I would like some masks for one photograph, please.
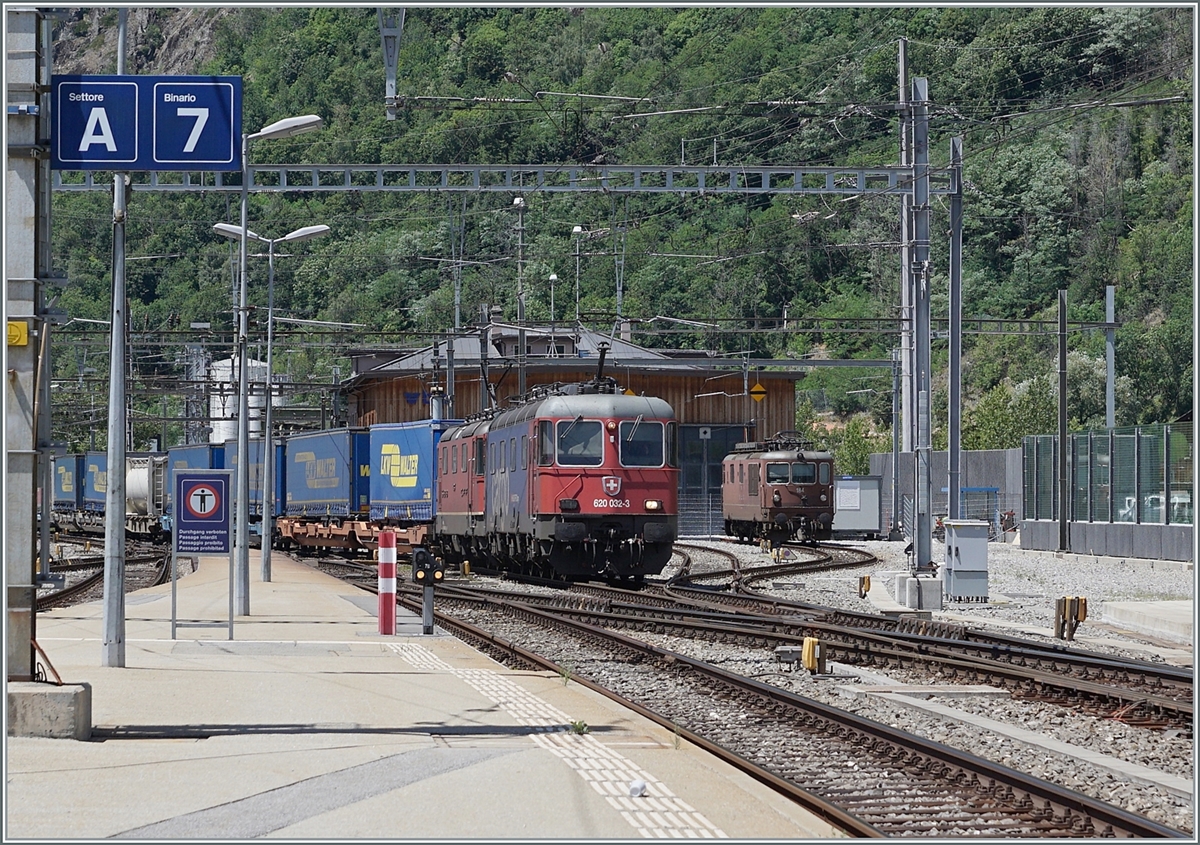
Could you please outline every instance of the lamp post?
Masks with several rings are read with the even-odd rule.
[[[268,248],[269,275],[268,280],[267,354],[265,386],[265,401],[262,510],[261,577],[262,582],[271,582],[271,547],[273,507],[268,505],[268,496],[273,503],[274,471],[274,454],[272,434],[273,378],[272,360],[273,344],[274,261],[276,244],[297,242],[321,236],[331,231],[327,225],[314,225],[295,230],[280,238],[270,239],[240,227],[219,223],[214,226],[214,231],[226,237],[239,240],[248,239],[267,244]],[[243,461],[239,457],[239,468]]]
[[[555,333],[556,331],[555,308],[555,285],[558,279],[557,274],[551,273],[548,278],[550,286],[550,317],[551,323],[550,346],[550,357],[556,357]]]
[[[242,134],[241,151],[241,172],[239,288],[237,352],[239,361],[239,384],[237,458],[238,462],[235,519],[235,569],[234,588],[235,612],[240,615],[249,615],[249,502],[248,440],[249,436],[247,333],[247,266],[248,198],[250,171],[248,156],[250,140],[287,138],[321,128],[324,122],[317,114],[282,119],[267,126],[254,134]]]
[[[524,223],[525,201],[521,196],[513,199],[513,206],[516,210],[518,215],[518,261],[517,265],[518,275],[517,308],[518,338],[518,394],[523,397],[526,392],[526,343],[525,320],[525,297],[523,281],[524,265]]]

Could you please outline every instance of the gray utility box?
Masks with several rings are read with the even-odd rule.
[[[883,505],[882,476],[841,476],[834,479],[834,489],[835,511],[831,529],[833,537],[839,539],[854,537],[877,538],[883,531]]]
[[[986,601],[988,597],[987,553],[990,524],[985,521],[963,520],[946,520],[944,524],[946,548],[943,582],[947,598],[957,601]]]

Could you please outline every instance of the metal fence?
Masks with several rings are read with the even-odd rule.
[[[1017,497],[1000,495],[999,488],[963,488],[960,493],[959,519],[988,522],[989,526],[989,540],[1000,540],[1003,536],[1004,514],[1009,511],[1016,512],[1020,501],[1012,501]],[[901,500],[902,530],[905,536],[911,539],[915,518],[912,494],[903,494]],[[934,519],[947,518],[949,511],[948,492],[935,492],[931,498],[931,513]],[[940,534],[935,525],[935,533]]]
[[[694,537],[716,535],[724,536],[721,493],[719,491],[706,493],[690,492],[679,495],[679,515],[678,534],[682,537]]]
[[[1193,427],[1190,423],[1117,428],[1070,434],[1067,441],[1068,513],[1075,522],[1163,524],[1193,525]],[[1023,480],[1027,518],[1053,521],[1059,519],[1059,447],[1057,435],[1026,436],[1023,443]]]

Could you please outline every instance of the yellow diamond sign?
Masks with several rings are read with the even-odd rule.
[[[761,401],[767,396],[767,389],[759,383],[756,383],[749,391],[750,395],[756,402]]]

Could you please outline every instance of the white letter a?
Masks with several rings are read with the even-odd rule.
[[[116,152],[117,146],[104,108],[93,108],[90,113],[79,148],[79,152],[85,152],[93,143],[102,142],[109,152]]]

